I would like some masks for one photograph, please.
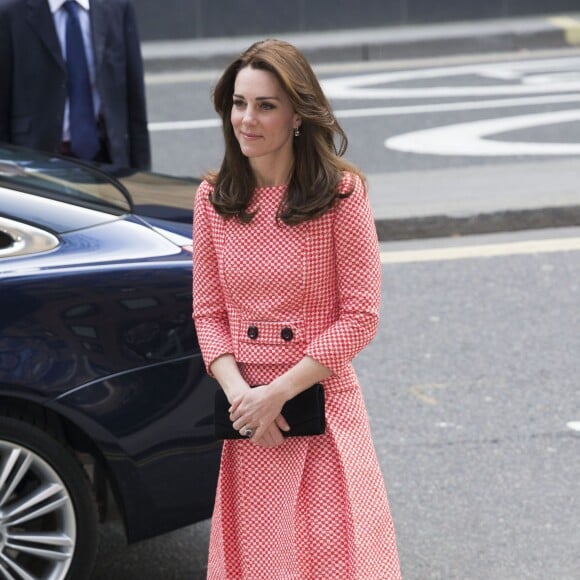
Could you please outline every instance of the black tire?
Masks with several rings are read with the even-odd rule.
[[[2,567],[14,574],[19,565],[34,578],[49,578],[56,580],[87,580],[91,575],[98,546],[98,517],[96,503],[90,482],[82,466],[72,451],[50,430],[32,424],[21,418],[0,416],[0,512],[4,517],[0,518],[0,574],[2,578]],[[22,500],[29,500],[31,507],[23,509]]]

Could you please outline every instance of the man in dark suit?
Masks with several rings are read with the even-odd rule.
[[[71,64],[74,58],[67,58],[67,48],[78,60],[83,48],[72,50],[66,37],[72,8],[63,0],[0,0],[0,141],[54,153],[58,153],[140,169],[150,169],[151,162],[142,61],[135,12],[130,0],[77,0],[72,12],[84,41],[85,55],[79,60],[85,63],[89,100],[97,130],[91,129],[98,140],[97,152],[93,154],[93,148],[75,148],[71,139],[77,121],[71,101]]]

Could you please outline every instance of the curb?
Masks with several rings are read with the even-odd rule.
[[[477,214],[469,216],[458,216],[438,215],[392,219],[376,219],[375,223],[379,242],[445,237],[462,236],[503,232],[539,229],[580,226],[580,205],[567,206],[552,207],[522,210],[511,210]]]

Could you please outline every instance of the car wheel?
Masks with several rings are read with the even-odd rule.
[[[0,577],[13,579],[87,580],[92,570],[98,542],[98,519],[96,505],[89,479],[73,452],[51,432],[19,419],[0,416]]]

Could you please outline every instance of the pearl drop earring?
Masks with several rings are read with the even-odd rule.
[[[300,131],[299,127],[295,127],[297,128],[294,128],[294,135],[295,137],[299,137],[300,135]]]

